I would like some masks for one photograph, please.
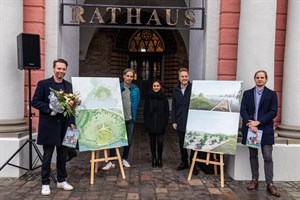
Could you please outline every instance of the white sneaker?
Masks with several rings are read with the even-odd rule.
[[[72,186],[68,183],[66,181],[59,183],[58,181],[57,186],[59,188],[63,188],[65,190],[70,191],[68,190],[73,190],[73,186]]]
[[[123,159],[122,163],[124,167],[129,168],[131,167],[127,160]]]
[[[49,185],[42,185],[42,187],[41,194],[44,195],[50,195],[51,193],[51,191]]]
[[[109,162],[106,164],[107,165],[103,167],[102,170],[108,170],[112,168],[115,168],[115,164],[111,163],[113,162]]]

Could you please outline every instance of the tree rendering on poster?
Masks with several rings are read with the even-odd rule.
[[[206,151],[219,152],[227,154],[235,154],[237,140],[239,121],[239,113],[242,94],[242,82],[238,81],[193,81],[187,124],[184,146],[186,148]]]
[[[105,149],[124,146],[128,146],[123,110],[120,87],[119,78],[99,78],[77,77],[72,77],[73,91],[79,92],[82,103],[77,109],[76,126],[80,130],[79,139],[79,151],[88,151]]]

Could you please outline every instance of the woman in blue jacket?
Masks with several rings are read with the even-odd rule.
[[[163,166],[162,162],[163,142],[165,131],[166,126],[168,125],[169,113],[169,105],[167,97],[163,93],[161,84],[159,80],[154,80],[152,84],[151,90],[147,93],[145,97],[144,114],[144,123],[146,132],[149,134],[150,142],[150,146],[152,157],[152,168],[158,167],[162,167]]]

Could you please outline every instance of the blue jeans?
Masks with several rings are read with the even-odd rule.
[[[134,122],[133,120],[129,120],[127,121],[126,122],[126,130],[127,134],[128,146],[124,146],[123,150],[122,159],[126,159],[127,161],[129,153],[131,144],[132,144],[134,128]],[[112,157],[116,156],[116,152],[115,149],[111,149],[110,152],[110,157]]]

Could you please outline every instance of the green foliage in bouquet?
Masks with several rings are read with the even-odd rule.
[[[62,90],[58,91],[51,88],[50,87],[51,93],[52,91],[56,98],[57,97],[58,102],[58,106],[60,110],[63,110],[63,115],[66,116],[70,117],[71,115],[75,117],[76,117],[76,108],[81,105],[81,101],[79,98],[80,96],[78,92],[73,94],[71,93],[66,93]]]

